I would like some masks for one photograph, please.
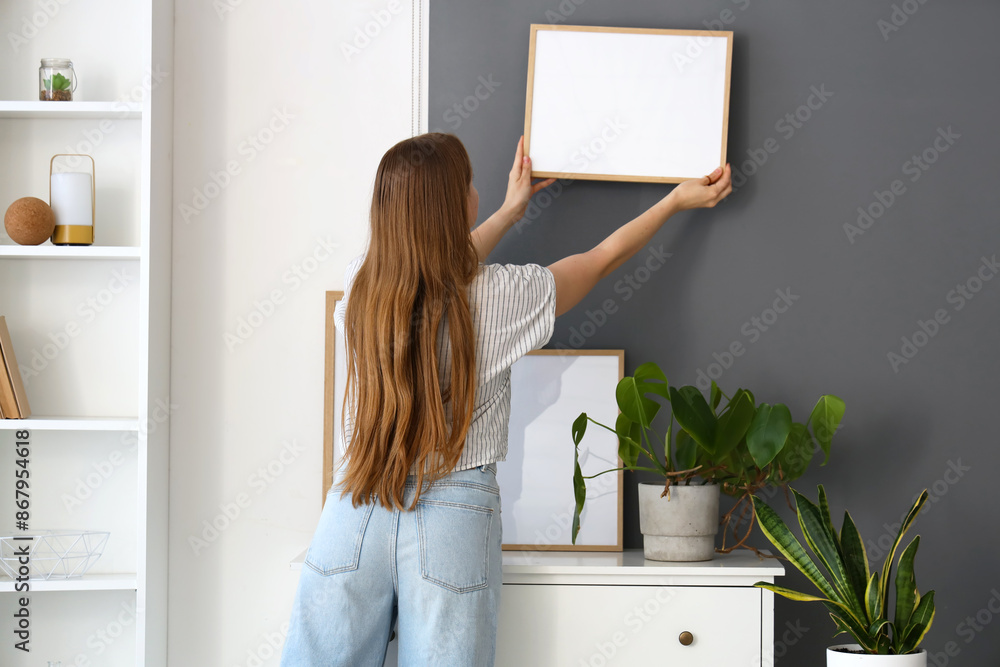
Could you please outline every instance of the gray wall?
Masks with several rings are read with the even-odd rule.
[[[747,349],[720,376],[724,390],[746,385],[762,400],[786,402],[801,421],[821,393],[834,393],[845,399],[848,411],[829,466],[813,468],[796,486],[814,496],[816,483],[826,484],[836,515],[849,507],[866,539],[876,543],[922,488],[930,488],[933,500],[916,525],[923,538],[917,561],[918,586],[938,590],[938,614],[924,646],[934,653],[930,665],[1000,665],[1000,619],[988,608],[1000,609],[996,504],[991,501],[999,456],[996,431],[1000,279],[979,282],[977,271],[992,278],[996,268],[980,268],[1000,251],[997,120],[1000,5],[991,0],[903,1],[913,15],[884,37],[878,21],[892,22],[891,0],[831,2],[736,0],[561,0],[435,0],[431,1],[429,127],[460,135],[473,158],[482,220],[501,204],[515,144],[523,127],[529,25],[563,17],[570,24],[696,29],[724,15],[735,33],[729,139],[729,159],[738,170],[755,172],[716,210],[684,213],[669,222],[653,241],[673,256],[638,291],[625,288],[645,259],[637,256],[597,287],[581,305],[558,320],[551,344],[581,345],[580,326],[610,298],[616,309],[601,327],[584,327],[585,348],[625,348],[627,373],[646,360],[656,360],[675,384],[689,384],[736,340]],[[670,186],[577,181],[564,187],[546,208],[529,209],[529,222],[503,239],[490,261],[546,264],[589,247],[669,192]],[[819,665],[833,628],[821,606],[779,602],[776,619],[779,665]],[[896,201],[862,233],[849,238],[844,228],[898,179]],[[943,321],[910,359],[894,368],[888,357],[937,313]],[[833,93],[799,128],[776,124],[805,104],[814,86]],[[764,331],[753,323],[786,288],[798,299]],[[640,546],[633,479],[625,502],[626,546]],[[490,95],[460,114],[452,108],[476,92],[480,77],[492,81]],[[779,148],[756,170],[741,166],[773,136]],[[934,154],[935,138],[950,130],[957,135],[944,153]],[[937,158],[925,171],[908,162],[929,148],[928,159]],[[801,577],[789,575],[785,585],[806,586]],[[954,289],[967,284],[969,299]]]

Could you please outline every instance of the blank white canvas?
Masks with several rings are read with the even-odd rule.
[[[653,34],[552,30],[536,31],[529,148],[534,171],[684,179],[704,176],[721,165],[727,77],[728,37],[722,36]]]
[[[503,544],[572,545],[571,528],[575,502],[572,483],[574,447],[570,427],[581,411],[613,428],[618,413],[614,390],[619,380],[619,359],[617,355],[528,355],[515,362],[511,371],[511,411],[508,453],[505,461],[498,463],[498,482],[502,493]],[[614,546],[618,545],[619,505],[618,472],[609,474],[587,481],[588,493],[577,544]],[[614,434],[591,424],[580,446],[581,467],[585,476],[618,467],[617,439]]]

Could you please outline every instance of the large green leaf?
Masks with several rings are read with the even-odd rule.
[[[679,390],[673,387],[669,389],[673,416],[684,430],[688,432],[697,444],[710,454],[714,454],[715,436],[717,421],[715,416],[702,394],[695,386],[683,386]]]
[[[714,448],[714,458],[718,460],[729,454],[740,442],[744,437],[753,419],[755,412],[755,407],[749,394],[740,388],[734,395],[727,409],[719,418],[717,424]]]
[[[932,589],[922,597],[919,603],[911,616],[909,627],[906,632],[899,652],[903,654],[910,653],[917,649],[931,627],[935,614],[935,608],[934,599],[935,593]]]
[[[904,519],[892,547],[888,553],[885,561],[881,576],[880,588],[884,591],[888,589],[891,573],[892,566],[898,546],[906,532],[909,530],[923,506],[927,502],[928,494],[926,488],[917,499]],[[883,596],[883,616],[888,616],[888,596]]]
[[[641,438],[641,426],[627,417],[624,413],[620,413],[617,418],[615,431],[619,439],[619,455],[624,465],[630,467],[636,465],[642,449],[640,442]]]
[[[709,402],[712,410],[715,411],[720,403],[722,397],[722,393],[716,382],[712,379],[710,390],[710,398]]]
[[[784,475],[783,481],[788,482],[796,480],[807,471],[812,457],[814,442],[807,428],[801,423],[793,422],[785,443],[775,458],[775,460]]]
[[[895,580],[895,611],[894,622],[899,631],[896,637],[897,643],[897,649],[901,647],[902,640],[909,628],[910,619],[917,605],[917,591],[914,570],[914,560],[919,546],[920,538],[918,534],[904,550],[900,557]]]
[[[870,570],[865,546],[853,520],[849,513],[845,511],[840,537],[841,546],[844,559],[844,564],[856,599],[860,600],[864,599],[867,583],[870,576]]]
[[[657,401],[649,398],[647,394],[655,394],[669,400],[669,395],[667,379],[661,369],[653,362],[648,362],[638,367],[633,375],[623,378],[616,387],[616,399],[620,410],[633,421],[639,424],[644,428],[649,428],[661,406]]]
[[[825,458],[822,465],[826,464],[829,459],[832,439],[840,424],[845,412],[845,402],[835,395],[825,395],[820,397],[811,414],[808,422],[817,441],[824,452]]]
[[[866,616],[863,605],[858,603],[853,594],[853,589],[848,580],[846,570],[839,550],[837,537],[823,517],[823,511],[797,491],[793,490],[795,499],[799,524],[808,545],[830,573],[831,582],[839,595],[836,599],[844,602],[859,621],[865,620]]]
[[[695,467],[698,453],[698,446],[691,438],[690,434],[683,429],[679,429],[676,434],[675,461],[677,471],[689,470]]]
[[[791,428],[792,421],[789,409],[783,404],[770,405],[763,402],[759,407],[746,435],[747,446],[757,466],[763,468],[772,461],[785,444]]]
[[[843,607],[844,601],[827,579],[821,573],[815,564],[805,551],[798,539],[791,533],[778,515],[763,501],[755,496],[751,496],[756,516],[761,530],[768,539],[779,551],[789,561],[803,574],[832,602]]]

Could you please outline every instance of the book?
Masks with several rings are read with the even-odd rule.
[[[0,396],[7,397],[8,390],[13,394],[13,404],[8,400],[0,399],[4,401],[3,409],[5,418],[27,418],[31,416],[31,410],[20,373],[5,317],[0,316],[0,356],[5,366],[4,372],[0,376]]]
[[[12,384],[9,379],[7,371],[6,362],[0,349],[0,409],[5,419],[12,419],[18,417],[17,406]]]

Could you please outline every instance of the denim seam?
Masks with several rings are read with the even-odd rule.
[[[491,486],[474,482],[449,481],[445,482],[435,482],[429,489],[455,487],[476,489],[488,492],[498,496],[500,495],[498,489]],[[415,483],[406,482],[406,487],[415,487]]]
[[[390,567],[394,593],[398,597],[399,592],[398,585],[398,578],[396,556],[396,544],[398,536],[398,529],[400,513],[398,508],[394,510],[392,528],[389,542],[390,560]]]
[[[308,553],[305,564],[318,573],[325,576],[355,570],[358,568],[360,561],[360,554],[364,536],[374,505],[370,504],[360,525],[356,537],[355,550],[352,563],[341,567],[326,569],[318,566],[308,560]]]
[[[427,504],[459,508],[482,513],[487,515],[487,521],[484,568],[486,571],[483,583],[460,587],[438,579],[428,574],[425,569],[425,565],[427,557],[426,550],[426,541],[424,535],[422,515],[419,511],[416,517],[418,525],[418,537],[421,575],[424,579],[455,593],[465,593],[487,588],[489,584],[489,538],[492,529],[493,509],[460,503],[441,501],[421,501],[417,504]]]

